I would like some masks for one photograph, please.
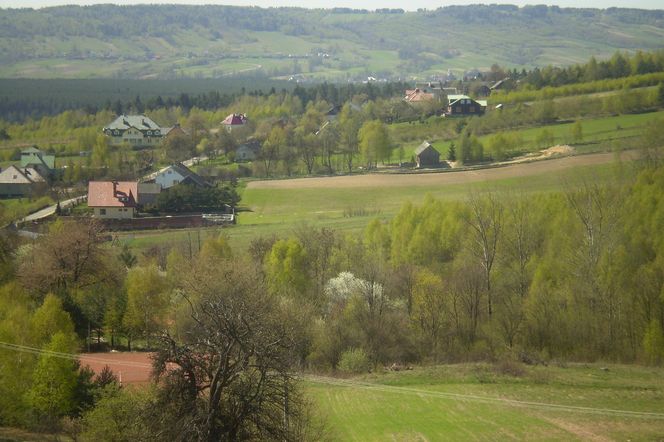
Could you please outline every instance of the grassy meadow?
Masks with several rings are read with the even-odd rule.
[[[437,199],[453,201],[467,198],[473,190],[489,189],[506,194],[543,193],[559,191],[569,185],[587,179],[599,182],[611,180],[619,173],[628,173],[630,168],[618,163],[575,167],[560,171],[552,171],[535,175],[446,185],[427,184],[410,186],[336,187],[308,188],[304,185],[300,188],[279,189],[269,188],[244,188],[241,205],[245,210],[238,214],[238,225],[222,228],[191,229],[172,231],[155,231],[118,233],[118,239],[136,248],[145,248],[166,242],[172,242],[186,248],[190,243],[195,250],[199,241],[223,231],[229,238],[232,246],[244,250],[256,236],[287,236],[299,225],[304,223],[314,226],[331,228],[344,232],[361,231],[373,218],[388,220],[396,214],[404,203],[420,204],[429,195]],[[400,180],[399,174],[389,179]],[[453,174],[474,172],[447,172]]]
[[[641,135],[644,128],[650,122],[664,117],[664,111],[638,114],[630,114],[607,117],[582,119],[583,140],[573,140],[572,131],[575,122],[565,122],[507,131],[518,135],[523,142],[512,151],[507,154],[536,152],[548,146],[543,146],[537,142],[538,135],[544,130],[548,130],[552,134],[554,144],[572,144],[578,152],[586,153],[623,148],[630,148],[636,139]],[[458,146],[457,140],[434,139],[428,139],[441,154],[441,158],[446,158],[452,141]],[[405,161],[409,160],[424,139],[404,143]],[[407,123],[402,123],[391,126],[392,134],[408,126],[414,126]],[[493,134],[477,137],[486,146]],[[391,161],[398,161],[398,153],[396,148],[392,155]],[[430,131],[436,134],[435,123],[429,123]],[[414,128],[408,130],[417,131],[417,126],[424,126],[428,123],[416,123]]]
[[[528,367],[510,363],[496,364],[464,364],[417,368],[404,372],[383,372],[346,380],[332,381],[326,378],[311,378],[307,384],[310,395],[319,407],[334,440],[359,441],[397,440],[403,441],[452,440],[659,440],[664,437],[664,373],[661,368],[591,364]]]

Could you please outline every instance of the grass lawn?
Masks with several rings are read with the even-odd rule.
[[[33,198],[34,199],[24,198],[8,199],[0,200],[0,209],[2,212],[0,219],[3,223],[23,218],[29,214],[53,204],[55,203],[49,196],[43,196],[45,197]]]
[[[664,435],[664,370],[637,366],[575,364],[564,367],[517,367],[516,377],[497,366],[483,364],[465,364],[419,368],[405,372],[372,374],[344,381],[309,379],[307,389],[325,418],[333,440],[363,441],[396,440],[660,440]]]

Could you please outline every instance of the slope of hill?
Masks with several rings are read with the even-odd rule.
[[[38,9],[0,9],[0,77],[69,78],[96,77],[140,78],[217,77],[250,73],[286,78],[299,74],[338,79],[348,78],[425,76],[433,73],[487,67],[494,63],[514,67],[583,62],[591,55],[607,56],[617,50],[661,48],[664,40],[664,11],[647,11],[631,9],[569,9],[542,6],[518,7],[505,5],[477,6],[457,6],[414,12],[395,10],[370,11],[345,9],[320,10],[218,6],[144,5],[131,6],[98,5],[85,7],[69,6]]]

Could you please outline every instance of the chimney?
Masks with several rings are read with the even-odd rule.
[[[116,180],[112,181],[113,187],[113,195],[114,197],[117,196],[117,185],[119,184],[118,181],[114,181]]]

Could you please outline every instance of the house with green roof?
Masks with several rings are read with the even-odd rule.
[[[116,146],[126,144],[135,148],[148,147],[152,147],[161,143],[166,131],[148,117],[144,115],[121,115],[107,126],[103,128],[103,133],[110,138],[110,144]]]
[[[448,95],[448,105],[446,114],[449,116],[460,116],[481,115],[486,111],[487,105],[487,101],[483,100],[475,100],[465,95],[455,94],[453,95]]]
[[[33,146],[22,151],[21,154],[20,166],[22,169],[31,168],[37,170],[41,176],[48,178],[52,178],[55,167],[55,155],[45,153]]]

